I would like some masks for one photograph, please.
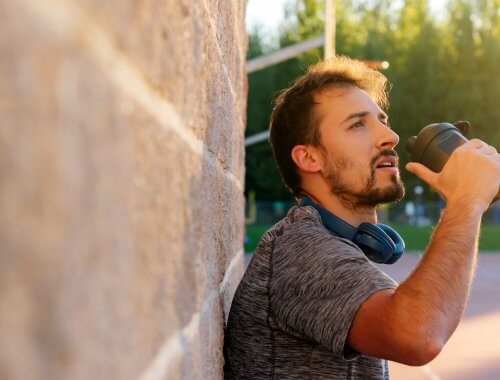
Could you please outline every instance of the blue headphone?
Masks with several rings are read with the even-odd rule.
[[[326,228],[343,238],[350,240],[358,246],[370,260],[377,263],[392,264],[396,262],[402,255],[404,251],[405,245],[403,240],[397,232],[388,226],[380,223],[375,225],[367,222],[362,223],[356,228],[333,214],[318,204],[314,202],[307,196],[303,196],[298,206],[311,206],[317,210]]]

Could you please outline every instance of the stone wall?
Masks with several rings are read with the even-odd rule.
[[[244,220],[243,180],[244,176],[244,133],[246,97],[244,12],[247,0],[107,0],[0,0],[0,379],[216,379],[222,377],[223,324],[235,286],[243,271],[242,252]]]

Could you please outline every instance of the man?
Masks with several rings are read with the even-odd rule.
[[[400,138],[390,127],[384,109],[387,105],[387,79],[378,72],[367,68],[360,62],[341,57],[314,66],[278,97],[271,119],[270,141],[283,179],[298,200],[307,198],[307,203],[291,208],[287,217],[271,228],[263,237],[235,294],[227,324],[224,350],[226,378],[279,379],[388,379],[387,359],[410,365],[423,365],[435,357],[456,328],[465,307],[475,265],[481,217],[497,193],[500,182],[500,159],[495,149],[476,139],[468,142],[453,153],[441,173],[435,173],[417,163],[409,163],[406,168],[427,183],[446,200],[446,205],[424,257],[406,281],[398,285],[370,262],[358,245],[327,228],[316,204],[356,228],[366,222],[376,224],[376,205],[401,199],[405,192],[399,176],[397,155],[394,150]]]

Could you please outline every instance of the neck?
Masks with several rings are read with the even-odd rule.
[[[365,207],[359,206],[347,199],[332,195],[324,195],[314,194],[304,191],[302,192],[314,201],[314,202],[319,204],[332,213],[345,221],[355,227],[358,227],[361,223],[366,222],[374,224],[377,223],[377,215],[375,207]]]

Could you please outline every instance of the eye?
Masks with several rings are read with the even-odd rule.
[[[364,123],[363,123],[360,121],[357,122],[350,126],[352,127],[349,128],[353,129],[351,128],[359,128],[364,127]]]

